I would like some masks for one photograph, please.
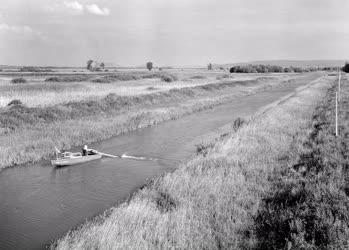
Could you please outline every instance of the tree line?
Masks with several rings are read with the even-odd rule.
[[[243,66],[234,66],[230,68],[230,73],[270,73],[268,72],[275,73],[289,73],[293,72],[296,73],[309,72],[321,70],[332,70],[332,67],[323,68],[317,67],[312,67],[306,68],[296,67],[290,66],[292,67],[285,67],[273,65],[245,65]]]

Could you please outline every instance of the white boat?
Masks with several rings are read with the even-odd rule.
[[[99,152],[91,154],[84,156],[79,152],[77,153],[67,152],[63,152],[65,153],[60,153],[56,159],[55,160],[51,160],[51,164],[54,166],[69,166],[87,162],[90,161],[99,159],[103,156]]]

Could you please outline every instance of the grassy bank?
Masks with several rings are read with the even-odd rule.
[[[60,249],[150,249],[174,248],[187,249],[233,249],[253,246],[256,241],[247,234],[254,228],[254,219],[262,198],[270,188],[268,178],[279,165],[279,157],[288,152],[297,133],[309,127],[312,113],[317,103],[324,95],[325,91],[329,86],[329,79],[322,79],[316,84],[306,89],[260,116],[255,118],[235,132],[225,137],[224,141],[218,143],[206,154],[197,157],[180,167],[174,172],[158,178],[135,194],[129,202],[112,209],[105,215],[85,224],[78,229],[71,232],[57,242],[54,246]]]
[[[314,114],[311,129],[307,134],[298,135],[298,142],[293,144],[292,152],[294,156],[292,160],[280,165],[279,169],[272,176],[272,186],[260,205],[255,221],[254,234],[256,238],[256,249],[349,249],[349,171],[349,89],[348,80],[342,82],[341,100],[339,104],[339,137],[335,137],[335,97],[336,85],[330,89],[324,101],[318,107]]]
[[[161,103],[172,102],[178,102],[201,96],[205,96],[209,93],[225,89],[227,91],[238,86],[247,86],[256,85],[258,81],[230,81],[193,87],[178,88],[172,89],[167,92],[163,92],[148,94],[137,96],[119,96],[115,94],[110,94],[105,97],[98,100],[92,100],[74,101],[48,107],[28,107],[24,105],[14,105],[4,109],[0,110],[0,127],[6,130],[15,130],[21,127],[33,126],[38,124],[73,119],[101,114],[107,114],[113,112],[131,108],[135,106],[147,106]]]
[[[65,149],[107,139],[113,136],[156,124],[164,121],[178,118],[191,113],[211,108],[217,105],[228,102],[235,98],[255,93],[270,88],[275,88],[296,83],[287,81],[271,81],[263,79],[250,81],[227,81],[219,83],[197,86],[189,88],[173,89],[167,92],[155,93],[141,96],[121,97],[112,94],[100,99],[66,103],[48,107],[37,107],[33,108],[22,106],[15,106],[6,108],[1,112],[0,149],[0,168],[51,158],[55,146]],[[320,75],[307,75],[296,80],[303,84],[305,79],[314,79]]]

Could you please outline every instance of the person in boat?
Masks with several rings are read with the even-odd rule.
[[[82,150],[82,155],[84,156],[88,155],[88,153],[89,149],[88,149],[87,145],[84,145],[83,149]]]
[[[92,149],[90,149],[86,146],[88,145],[84,145],[83,149],[82,150],[82,155],[84,156],[91,155],[95,155],[96,153],[96,151]]]

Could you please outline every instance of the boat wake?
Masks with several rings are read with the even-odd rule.
[[[142,160],[154,161],[158,159],[145,157],[138,156],[134,156],[128,155],[125,153],[121,155],[121,158],[127,159]]]

